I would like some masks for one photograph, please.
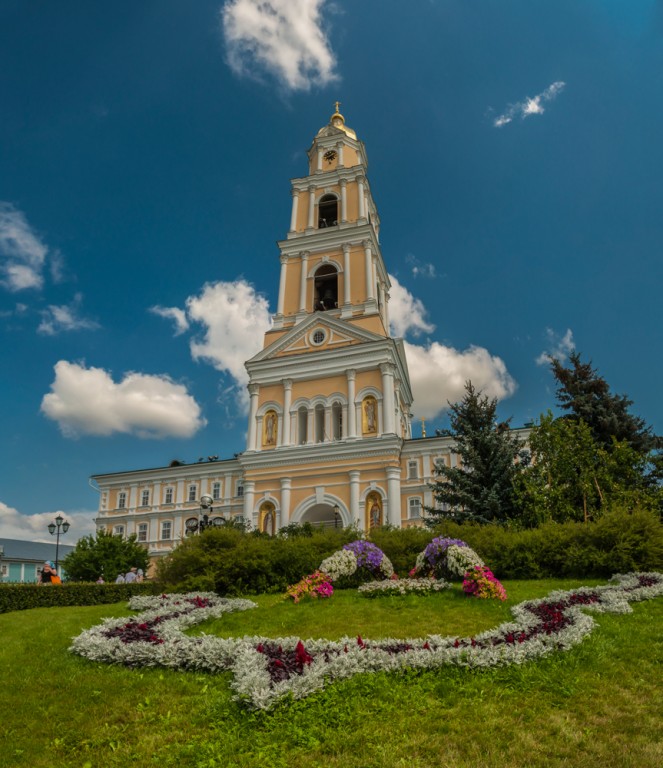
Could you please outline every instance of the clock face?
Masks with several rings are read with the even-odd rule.
[[[337,154],[335,150],[331,149],[326,152],[323,157],[328,163],[332,163],[336,158]]]

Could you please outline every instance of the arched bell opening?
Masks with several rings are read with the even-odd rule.
[[[319,213],[318,224],[319,228],[324,228],[334,226],[338,224],[338,198],[332,194],[327,194],[320,198],[318,209]]]
[[[334,266],[329,264],[325,264],[316,271],[314,281],[314,309],[317,311],[327,311],[338,307],[338,274]]]

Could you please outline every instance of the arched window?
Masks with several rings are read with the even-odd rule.
[[[319,203],[319,217],[318,224],[319,228],[331,227],[337,225],[338,221],[338,200],[336,196],[332,194],[326,194],[321,197]]]
[[[324,264],[315,272],[314,287],[314,310],[319,311],[326,311],[338,307],[338,274],[334,266],[330,264]]]
[[[332,406],[332,440],[340,440],[342,437],[342,407],[341,402],[335,401]]]
[[[305,406],[301,406],[298,410],[297,417],[298,415],[298,440],[299,444],[305,444],[308,439],[308,411]]]
[[[317,443],[325,441],[325,410],[322,404],[315,405],[315,439]]]

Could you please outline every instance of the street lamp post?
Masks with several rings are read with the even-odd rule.
[[[213,500],[211,496],[207,495],[203,495],[200,499],[200,511],[198,520],[193,517],[186,520],[185,525],[187,535],[192,535],[197,532],[201,533],[208,528],[213,527],[217,527],[223,525],[225,521],[223,517],[212,517],[213,511]]]
[[[333,509],[334,513],[334,528],[338,528],[339,521],[340,515],[340,507],[336,504]]]
[[[58,573],[59,553],[59,541],[61,530],[64,535],[70,529],[70,523],[63,519],[62,514],[58,514],[53,522],[47,526],[51,535],[56,535],[56,547],[55,568],[56,574]]]

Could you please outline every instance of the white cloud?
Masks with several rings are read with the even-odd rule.
[[[501,127],[511,122],[514,118],[519,117],[523,119],[532,115],[543,114],[545,110],[542,102],[547,102],[552,100],[562,91],[565,86],[564,81],[556,81],[539,94],[533,97],[527,97],[523,100],[514,104],[510,104],[504,113],[502,114],[493,121],[494,127]]]
[[[192,358],[209,361],[216,369],[229,374],[234,380],[237,388],[238,400],[242,410],[246,410],[248,403],[246,388],[249,378],[243,363],[262,348],[263,335],[272,324],[267,300],[255,292],[254,287],[242,279],[232,282],[206,283],[200,296],[190,296],[186,302],[188,319],[206,326],[203,339],[195,339],[190,342]]]
[[[410,253],[406,258],[406,262],[411,265],[412,274],[415,278],[421,276],[431,278],[437,277],[435,264],[423,262]]]
[[[98,323],[92,320],[83,318],[78,315],[79,309],[82,302],[82,296],[80,293],[75,295],[73,302],[69,305],[55,306],[57,305],[49,305],[49,307],[41,312],[42,320],[36,331],[45,335],[55,335],[61,332],[80,330],[94,330],[100,327]]]
[[[47,527],[59,513],[70,523],[71,527],[65,537],[61,537],[60,541],[64,544],[74,544],[80,538],[95,533],[96,527],[93,520],[96,515],[96,510],[92,511],[81,510],[65,512],[61,510],[57,510],[29,515],[22,514],[17,510],[0,501],[0,530],[3,538],[49,543],[53,543],[53,554],[55,554],[55,538],[48,533]]]
[[[13,292],[30,288],[39,289],[43,286],[43,269],[48,249],[31,228],[24,214],[9,203],[0,201],[0,258],[0,283]]]
[[[567,360],[569,354],[575,350],[575,343],[573,339],[573,334],[571,329],[567,329],[563,337],[550,328],[546,328],[546,335],[549,348],[541,353],[536,359],[537,365],[548,365],[553,357],[563,363]]]
[[[116,433],[130,433],[142,438],[178,437],[187,439],[206,424],[199,406],[184,386],[173,382],[168,376],[128,373],[120,383],[115,383],[109,373],[99,368],[89,368],[62,360],[55,365],[55,379],[51,386],[52,391],[44,396],[40,409],[47,417],[57,422],[64,436],[77,437],[84,434],[106,436]]]
[[[236,74],[256,77],[265,71],[274,76],[289,90],[309,90],[312,85],[326,85],[336,80],[335,67],[336,61],[322,26],[322,8],[327,0],[227,0],[221,12],[223,32],[227,48],[227,61]]]
[[[491,355],[486,349],[474,346],[462,351],[434,342],[424,346],[415,345],[405,342],[405,347],[414,398],[413,409],[416,418],[434,418],[448,408],[447,402],[453,403],[462,399],[465,393],[465,383],[469,380],[488,397],[500,400],[510,396],[515,392],[517,385],[507,370],[505,364],[499,357]]]
[[[164,307],[157,305],[149,308],[149,311],[163,318],[172,320],[174,322],[175,328],[174,336],[179,336],[188,330],[189,326],[185,311],[176,307]]]
[[[421,300],[417,299],[393,276],[389,275],[391,283],[389,306],[389,314],[390,326],[392,334],[398,337],[403,337],[409,333],[417,337],[422,333],[431,333],[436,327],[426,320],[427,311]]]

